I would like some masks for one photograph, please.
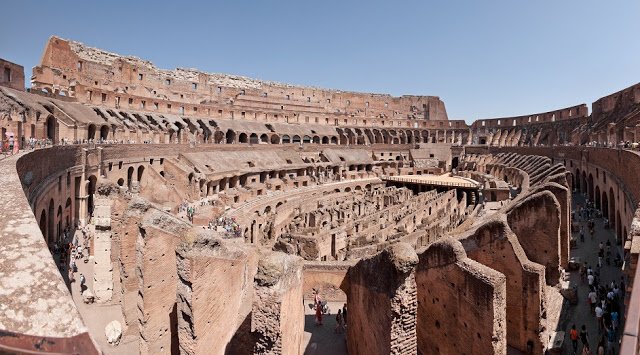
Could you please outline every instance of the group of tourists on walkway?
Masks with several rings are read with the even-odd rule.
[[[593,354],[604,355],[614,354],[622,317],[625,291],[625,282],[624,275],[609,282],[603,281],[603,266],[622,267],[622,258],[616,248],[613,248],[610,239],[596,234],[594,218],[601,217],[600,211],[596,210],[591,202],[587,201],[586,206],[578,206],[574,215],[576,221],[580,223],[579,234],[580,243],[585,244],[585,236],[588,230],[591,242],[598,242],[597,250],[590,251],[589,255],[593,255],[592,261],[597,260],[593,266],[586,261],[580,264],[580,279],[582,284],[587,286],[587,292],[584,298],[587,305],[598,326],[597,343],[593,344],[588,341],[590,337],[586,325],[582,324],[579,330],[574,323],[570,329],[569,334],[572,345],[573,354],[578,354],[579,345],[582,344],[582,355],[589,355]],[[603,227],[608,228],[608,224],[605,219]]]
[[[317,290],[314,290],[314,301],[313,308],[315,312],[315,322],[316,326],[323,326],[323,314],[329,313],[329,309],[325,300],[322,300]],[[338,310],[336,316],[336,326],[334,330],[335,334],[340,334],[344,332],[346,328],[347,322],[347,305],[348,304],[344,303],[343,308]]]

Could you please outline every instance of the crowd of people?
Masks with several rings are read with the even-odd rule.
[[[591,315],[597,323],[597,334],[595,335],[598,340],[595,344],[590,343],[590,335],[585,324],[581,325],[579,330],[574,323],[569,331],[573,354],[578,354],[579,344],[583,345],[581,354],[586,355],[595,354],[602,355],[615,354],[615,347],[619,336],[621,320],[623,313],[622,307],[624,303],[625,288],[626,286],[624,276],[614,279],[609,282],[605,281],[603,266],[622,267],[622,258],[616,248],[612,246],[610,239],[596,232],[594,218],[601,218],[601,213],[594,207],[593,202],[587,201],[584,206],[578,205],[574,213],[574,219],[579,225],[579,243],[586,244],[585,238],[588,233],[592,244],[597,242],[597,250],[589,251],[587,257],[592,263],[585,261],[579,265],[580,283],[586,286],[586,291],[584,299]],[[603,226],[608,229],[608,221],[604,220]]]
[[[239,224],[236,222],[235,218],[224,216],[219,217],[219,218],[209,221],[208,225],[208,229],[212,230],[216,230],[220,227],[224,228],[224,234],[223,238],[238,238],[242,236]]]

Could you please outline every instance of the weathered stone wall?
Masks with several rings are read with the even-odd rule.
[[[0,58],[0,86],[4,86],[17,90],[25,91],[25,85],[24,68],[20,65],[10,62]]]
[[[138,316],[140,335],[140,353],[145,354],[155,354],[165,351],[178,352],[177,309],[176,303],[177,287],[177,266],[175,249],[189,228],[185,223],[163,212],[153,209],[149,209],[141,221],[136,248],[136,272],[138,279]]]
[[[347,329],[347,345],[349,353],[362,354],[417,354],[416,321],[416,313],[417,309],[415,267],[418,262],[418,258],[412,246],[404,243],[398,243],[389,247],[377,255],[369,259],[363,259],[348,271],[348,282],[343,288],[347,294],[347,306],[349,310],[349,325]]]
[[[273,252],[262,256],[258,264],[258,269],[254,281],[254,296],[251,317],[251,329],[255,343],[252,352],[262,354],[297,354],[302,353],[302,342],[304,330],[304,306],[301,301],[303,296],[302,288],[303,266],[302,260],[298,257],[278,252]]]
[[[178,329],[180,354],[223,354],[227,351],[240,354],[252,351],[251,343],[232,342],[233,338],[250,339],[249,329],[244,329],[242,324],[250,322],[253,297],[253,278],[257,270],[258,255],[250,247],[235,243],[231,244],[208,238],[203,235],[192,244],[185,243],[177,248],[177,268],[178,276],[177,293]]]
[[[417,342],[418,354],[506,354],[507,342],[506,308],[507,310],[506,276],[480,263],[467,258],[464,249],[458,241],[446,238],[432,244],[425,250],[419,252],[419,261],[415,275],[417,294]],[[351,307],[350,319],[354,313]]]

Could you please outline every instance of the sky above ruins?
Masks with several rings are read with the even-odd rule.
[[[325,1],[235,1],[197,2],[173,1],[164,3],[148,1],[24,1],[2,4],[3,19],[0,23],[0,57],[23,65],[28,77],[39,60],[48,37],[55,35],[124,55],[134,55],[151,61],[160,68],[191,67],[205,71],[240,75],[300,85],[397,95],[410,94],[440,96],[444,101],[450,118],[468,120],[536,113],[592,101],[640,81],[639,1],[553,0],[527,1],[500,0],[484,1]]]

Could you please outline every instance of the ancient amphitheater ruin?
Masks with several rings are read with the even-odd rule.
[[[26,91],[23,67],[0,59],[0,124],[2,128],[0,286],[0,353],[177,354],[517,354],[568,353],[570,324],[589,311],[579,270],[584,261],[594,266],[598,256],[578,256],[583,213],[601,216],[621,265],[624,322],[617,339],[622,354],[636,354],[639,348],[640,289],[635,287],[640,237],[640,157],[635,142],[640,140],[640,83],[600,99],[589,108],[586,104],[524,116],[476,120],[472,125],[448,118],[444,102],[436,96],[393,96],[297,86],[190,69],[163,70],[140,58],[114,54],[73,41],[50,37]],[[314,325],[314,302],[331,306],[324,326]],[[336,310],[348,309],[345,334],[333,334]]]

